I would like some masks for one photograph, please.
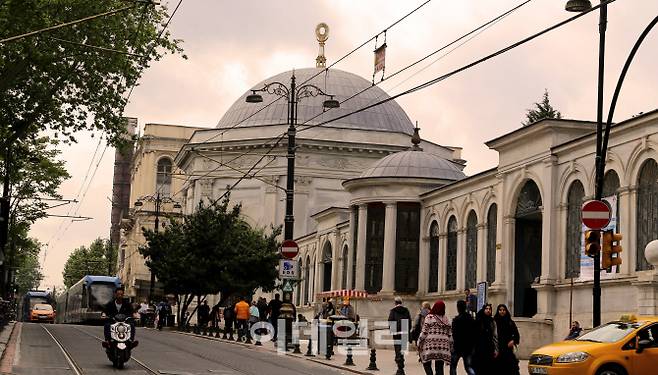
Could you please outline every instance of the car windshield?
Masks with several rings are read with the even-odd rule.
[[[641,326],[641,322],[632,323],[616,322],[611,322],[595,329],[577,338],[576,341],[586,341],[606,343],[611,343],[616,342],[622,339],[630,333]]]
[[[34,306],[34,310],[48,311],[52,311],[53,310],[52,306],[43,304],[38,304]]]

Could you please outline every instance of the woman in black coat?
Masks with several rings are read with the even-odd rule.
[[[492,304],[485,304],[477,314],[476,321],[476,331],[475,348],[472,363],[474,369],[477,375],[497,374],[496,370],[494,366],[494,361],[498,354],[498,348],[496,324],[492,315]]]
[[[494,319],[496,323],[498,338],[498,348],[499,354],[496,361],[497,365],[498,373],[503,374],[518,375],[520,372],[518,362],[514,350],[520,341],[520,337],[518,329],[512,318],[506,305],[499,304]]]

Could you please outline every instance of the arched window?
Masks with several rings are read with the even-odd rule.
[[[486,264],[486,279],[489,284],[493,283],[495,279],[496,252],[497,232],[497,204],[492,204],[489,209],[487,216],[487,242],[486,257],[487,255]]]
[[[608,170],[604,176],[602,191],[602,197],[604,198],[614,196],[617,198],[617,205],[615,215],[616,219],[616,229],[618,230],[620,228],[619,221],[620,217],[619,215],[620,211],[619,190],[620,186],[620,182],[619,178],[617,174],[614,170]]]
[[[368,205],[367,221],[366,246],[365,279],[365,290],[371,293],[375,293],[380,291],[382,287],[383,258],[385,219],[385,206],[380,203],[372,203]]]
[[[307,256],[305,264],[306,264],[304,271],[305,272],[304,277],[304,303],[305,305],[309,303],[309,298],[310,290],[309,292],[310,280],[310,258],[311,257]]]
[[[439,257],[439,227],[437,222],[433,221],[430,227],[430,242],[429,275],[428,292],[437,292],[438,290]]]
[[[347,287],[348,266],[349,264],[348,260],[349,254],[347,245],[346,244],[343,248],[342,255],[342,268],[341,266],[342,274],[341,285],[341,289],[346,289]]]
[[[327,291],[331,290],[332,268],[332,247],[331,242],[327,241],[324,246],[323,251],[322,260],[321,258],[323,274],[322,287],[322,291]]]
[[[471,210],[468,215],[467,221],[466,242],[465,286],[468,288],[476,288],[477,262],[477,216],[474,210]]]
[[[567,199],[566,241],[565,274],[565,278],[577,278],[580,274],[581,243],[582,231],[581,213],[583,200],[585,194],[583,185],[579,180],[575,180],[569,188]]]
[[[637,214],[636,223],[637,231],[636,254],[636,270],[648,270],[653,268],[646,259],[644,254],[646,245],[651,241],[658,238],[658,164],[652,158],[644,163],[640,171],[638,180],[637,197]]]
[[[171,175],[172,171],[172,162],[170,158],[165,157],[158,160],[157,166],[156,189],[159,194],[166,197],[170,195],[171,191],[171,185],[172,179]]]
[[[396,235],[395,266],[395,291],[402,293],[415,293],[418,289],[419,242],[420,240],[420,203],[397,203]]]
[[[457,258],[457,222],[455,217],[451,216],[448,222],[447,239],[446,275],[446,281],[445,290],[456,290]]]

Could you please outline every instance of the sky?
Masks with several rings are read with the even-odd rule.
[[[325,49],[328,65],[380,32],[425,1],[417,0],[280,0],[274,1],[184,0],[169,27],[173,37],[180,39],[188,59],[170,55],[153,64],[144,74],[130,99],[124,115],[138,118],[140,129],[147,123],[163,123],[213,128],[234,100],[257,83],[282,71],[314,66],[319,47],[314,34],[317,23],[326,22],[330,29]],[[498,154],[484,146],[485,142],[519,128],[527,110],[548,90],[552,105],[568,119],[596,120],[598,44],[598,10],[526,44],[423,90],[397,99],[412,121],[418,121],[423,138],[443,145],[463,147],[462,158],[467,160],[466,174],[470,175],[497,166]],[[52,210],[53,214],[77,213],[94,219],[74,222],[55,218],[42,219],[32,227],[31,234],[44,244],[41,256],[45,288],[62,285],[62,271],[68,255],[79,246],[88,245],[96,238],[109,236],[114,149],[88,134],[81,133],[77,144],[62,149],[61,157],[72,177],[61,186],[60,192],[66,198],[78,197],[80,203]],[[433,0],[386,32],[386,74],[391,74],[523,2],[519,0]],[[393,95],[474,61],[574,15],[563,10],[566,0],[533,0],[454,50],[449,49],[380,84],[385,91]],[[608,23],[605,60],[605,114],[624,61],[641,32],[658,13],[658,3],[654,0],[618,0],[608,6]],[[654,30],[643,43],[627,75],[614,117],[618,121],[658,108],[658,30]],[[382,43],[381,35],[376,45],[373,40],[333,67],[372,79],[373,50]],[[163,1],[172,11],[178,0]]]

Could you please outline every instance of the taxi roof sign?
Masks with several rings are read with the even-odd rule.
[[[626,322],[630,323],[635,322],[637,321],[637,317],[633,314],[625,314],[620,317],[620,321],[622,322]]]

